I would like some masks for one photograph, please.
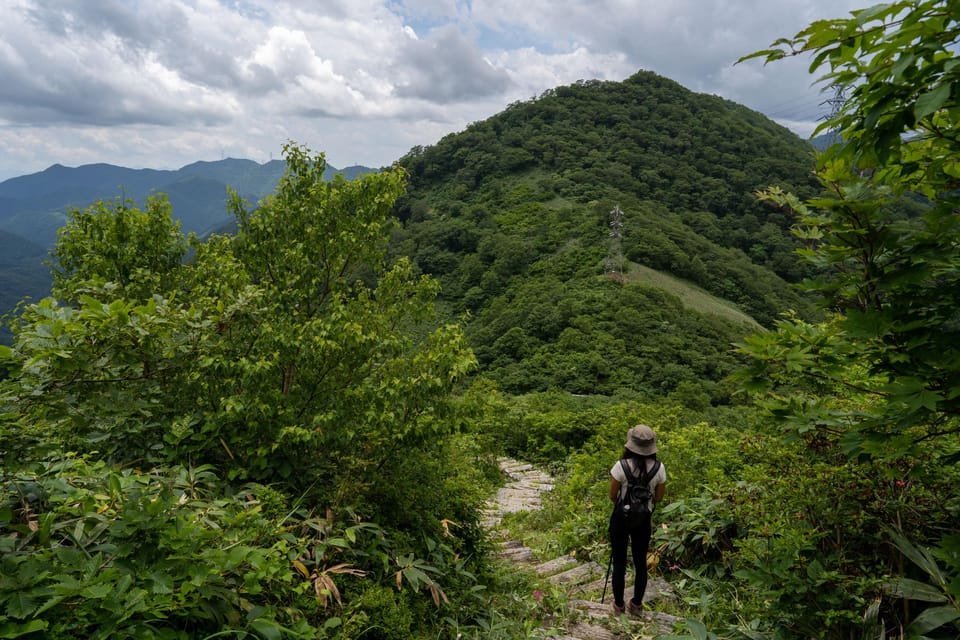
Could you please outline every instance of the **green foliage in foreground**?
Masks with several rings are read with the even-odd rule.
[[[480,506],[499,477],[487,451],[459,432],[483,391],[455,403],[451,393],[475,362],[457,326],[439,324],[432,315],[436,284],[413,274],[407,261],[385,264],[388,212],[404,182],[401,170],[383,172],[354,181],[323,181],[324,159],[290,145],[286,173],[274,193],[254,210],[236,197],[231,206],[238,223],[237,237],[190,238],[191,261],[180,260],[188,246],[161,196],[142,211],[125,202],[105,203],[74,214],[58,243],[56,296],[26,307],[16,325],[13,347],[0,347],[0,360],[11,376],[0,384],[0,637],[58,638],[413,638],[476,633],[504,615],[490,605]]]
[[[948,625],[956,606],[960,567],[956,534],[936,543],[936,532],[955,530],[960,508],[955,491],[960,473],[935,446],[892,463],[852,461],[827,441],[812,437],[785,443],[759,412],[739,408],[696,412],[674,404],[545,395],[510,400],[486,428],[505,437],[514,430],[514,412],[524,417],[528,439],[507,439],[517,453],[537,458],[571,452],[564,463],[555,466],[561,480],[541,512],[516,518],[513,525],[543,551],[557,555],[570,553],[605,564],[610,550],[605,541],[610,508],[608,498],[609,470],[622,450],[626,428],[641,421],[654,426],[668,478],[666,502],[656,510],[653,547],[659,558],[658,569],[677,591],[678,600],[657,605],[666,612],[702,621],[717,637],[786,638],[805,637],[846,638],[868,632],[867,618],[891,631],[911,624],[914,631]],[[932,605],[902,605],[903,596]]]
[[[294,500],[263,484],[226,484],[209,468],[172,467],[143,472],[70,458],[4,476],[0,523],[5,535],[0,540],[0,637],[17,637],[38,631],[43,638],[204,638],[225,634],[264,638],[354,638],[367,628],[383,626],[376,638],[413,638],[420,627],[443,625],[442,616],[453,616],[464,629],[486,617],[484,591],[470,558],[464,557],[457,523],[448,524],[450,534],[434,538],[426,533],[405,533],[361,519],[354,511],[317,515],[304,499]],[[454,489],[470,493],[467,485],[483,478],[463,477]],[[412,474],[425,486],[438,476],[433,469],[430,474]],[[467,461],[452,455],[447,460],[466,466]]]
[[[960,222],[958,215],[960,103],[955,46],[960,24],[954,3],[932,0],[921,2],[896,2],[857,12],[854,18],[816,24],[780,44],[790,50],[815,52],[814,68],[827,67],[826,79],[853,88],[853,96],[831,124],[843,130],[844,140],[827,151],[818,170],[824,195],[806,201],[773,187],[761,194],[780,208],[794,212],[799,222],[794,233],[805,242],[804,257],[823,268],[823,277],[806,283],[836,315],[827,322],[812,325],[790,318],[769,335],[749,340],[743,347],[752,364],[743,379],[752,390],[764,393],[770,406],[791,432],[817,428],[823,435],[839,439],[850,453],[891,458],[925,440],[936,440],[952,451],[960,447]],[[918,203],[908,217],[897,215],[897,205],[904,201]],[[754,55],[776,59],[788,53],[779,48]]]

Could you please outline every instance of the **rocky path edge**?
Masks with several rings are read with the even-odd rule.
[[[582,562],[571,556],[543,559],[500,526],[504,514],[541,509],[544,494],[554,489],[554,478],[529,464],[506,458],[499,458],[498,463],[507,480],[485,507],[483,524],[497,545],[496,557],[502,561],[531,572],[552,586],[563,589],[568,598],[569,614],[564,621],[554,621],[563,635],[550,637],[559,640],[625,640],[629,638],[654,638],[670,632],[678,618],[662,613],[646,611],[639,618],[612,615],[610,603],[611,599],[608,583],[604,603],[600,603],[605,581],[606,568],[595,562]],[[674,596],[669,584],[660,577],[651,576],[643,599],[645,604]],[[632,584],[632,577],[627,575],[627,585]]]

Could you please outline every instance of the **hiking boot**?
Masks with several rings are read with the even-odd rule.
[[[611,610],[613,615],[623,615],[625,611],[624,606],[618,606],[614,601],[611,605]]]
[[[626,606],[626,612],[630,615],[636,617],[642,616],[643,608],[642,604],[636,604],[632,599],[627,601]]]

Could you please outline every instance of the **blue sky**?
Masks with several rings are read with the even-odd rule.
[[[581,79],[621,80],[643,68],[668,77],[695,91],[716,94],[763,112],[806,137],[827,109],[802,59],[763,67],[758,61],[734,66],[736,58],[797,32],[815,19],[841,17],[868,4],[834,0],[206,0],[0,0],[0,179],[39,171],[57,162],[69,166],[101,162],[133,167],[176,168],[197,160],[242,157],[262,162],[278,157],[288,139],[325,153],[333,167],[389,165],[415,145],[431,145],[444,135],[500,112],[508,104]]]

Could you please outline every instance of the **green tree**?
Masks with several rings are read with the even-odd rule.
[[[960,168],[960,68],[952,48],[960,30],[960,18],[951,2],[929,0],[924,2],[898,2],[854,12],[850,19],[816,22],[792,39],[778,40],[778,48],[752,54],[771,60],[802,53],[813,53],[812,69],[829,68],[823,81],[855,87],[841,112],[822,127],[841,129],[843,140],[823,155],[819,173],[825,195],[804,202],[775,188],[763,192],[764,198],[797,214],[796,234],[808,244],[802,254],[824,272],[824,277],[807,283],[837,315],[820,326],[785,319],[772,334],[751,337],[743,350],[754,359],[746,378],[753,388],[771,390],[771,384],[790,384],[794,393],[770,395],[777,412],[800,430],[819,426],[823,431],[842,433],[848,452],[878,455],[908,455],[927,442],[938,441],[948,454],[957,454],[960,425],[960,287],[960,219],[957,215]],[[895,205],[903,200],[921,203],[921,212],[903,218]]]
[[[389,225],[387,214],[403,187],[404,175],[399,167],[352,181],[323,181],[324,159],[290,144],[286,149],[288,170],[273,194],[252,211],[235,196],[231,205],[240,226],[236,238],[217,237],[195,244],[196,257],[189,265],[162,261],[137,263],[134,255],[104,263],[100,249],[120,255],[113,244],[121,238],[135,238],[145,255],[168,256],[169,235],[152,233],[156,220],[119,207],[113,216],[77,217],[62,235],[56,255],[70,257],[61,283],[68,305],[50,299],[27,308],[8,364],[13,377],[6,394],[19,417],[17,433],[28,440],[46,428],[60,438],[46,441],[72,451],[97,451],[116,462],[180,460],[211,463],[231,478],[284,482],[304,489],[311,486],[330,501],[361,495],[353,482],[405,447],[418,447],[442,437],[451,427],[443,420],[444,398],[475,362],[456,325],[436,325],[431,312],[438,285],[431,279],[416,276],[406,259],[388,267],[384,258]],[[129,283],[155,283],[166,268],[182,286],[144,299],[145,288],[130,288]],[[136,279],[122,280],[124,273],[137,273]],[[125,233],[110,235],[122,225]]]
[[[903,637],[956,637],[958,587],[956,549],[960,507],[931,477],[951,478],[960,453],[960,237],[960,180],[960,73],[956,51],[960,20],[955,1],[893,2],[853,12],[851,18],[817,22],[790,39],[778,40],[773,48],[747,56],[776,60],[790,55],[813,54],[811,70],[827,70],[821,81],[850,89],[850,97],[837,115],[822,126],[839,129],[842,139],[821,156],[818,172],[823,188],[822,196],[804,201],[775,187],[761,192],[762,198],[797,215],[796,235],[806,244],[802,254],[823,274],[806,282],[833,316],[816,325],[788,316],[769,333],[749,337],[740,348],[751,362],[741,376],[749,389],[760,392],[769,412],[812,448],[839,447],[862,469],[871,469],[899,489],[914,480],[936,492],[927,506],[911,501],[913,524],[900,519],[900,510],[881,513],[923,546],[939,538],[939,547],[930,553],[900,542],[896,546],[934,580],[929,586],[918,583],[901,567],[886,594],[943,605],[924,609],[883,607],[879,596],[862,618],[874,629],[907,627]],[[866,526],[847,528],[843,545],[848,553],[874,535]],[[943,572],[934,559],[942,559],[949,569]],[[862,558],[861,567],[881,563]]]
[[[53,294],[63,300],[76,301],[80,292],[89,290],[92,285],[110,283],[111,287],[120,289],[110,295],[132,299],[145,299],[156,293],[167,293],[176,286],[176,276],[187,249],[187,242],[177,221],[172,218],[172,209],[165,195],[155,195],[147,199],[145,210],[141,210],[130,200],[99,201],[82,211],[75,209],[69,212],[67,223],[58,232],[58,239],[52,254],[54,261],[54,277]]]

